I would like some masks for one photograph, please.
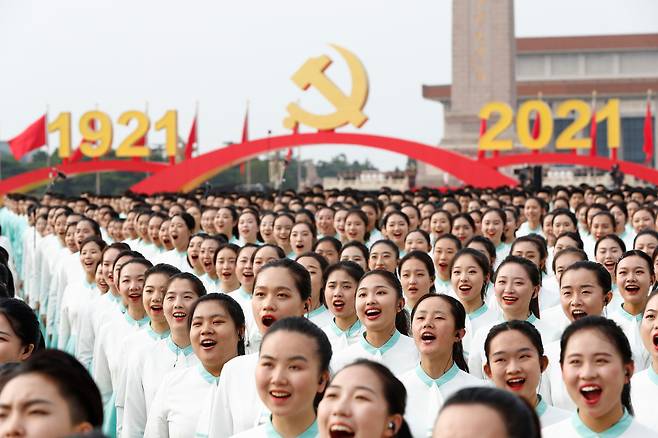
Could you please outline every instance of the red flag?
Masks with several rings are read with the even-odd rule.
[[[645,159],[647,163],[651,162],[653,155],[654,148],[653,129],[653,117],[651,112],[651,108],[649,99],[647,99],[647,105],[644,123],[644,127],[643,131],[644,137],[643,150],[645,155]]]
[[[195,143],[197,143],[196,130],[197,132],[197,119],[196,115],[195,115],[188,139],[185,149],[184,153],[185,159],[191,159],[194,146]]]
[[[486,133],[487,127],[487,120],[483,118],[481,118],[480,128],[479,137],[480,138]],[[485,156],[485,151],[483,150],[478,149],[478,151],[477,156],[478,160],[484,158]]]
[[[242,135],[241,142],[244,143],[248,141],[248,106],[247,108],[243,123]],[[242,162],[239,168],[241,176],[245,174],[245,162]]]
[[[540,135],[541,129],[541,124],[540,113],[536,112],[531,134],[533,139],[538,139]],[[535,154],[539,154],[539,151],[540,150],[537,149],[533,150],[534,155]]]
[[[12,153],[16,160],[20,160],[24,155],[31,151],[47,144],[46,133],[46,115],[44,115],[29,126],[21,133],[8,141]]]
[[[284,161],[286,166],[291,162],[293,153],[293,149],[292,148],[288,148],[286,156]]]

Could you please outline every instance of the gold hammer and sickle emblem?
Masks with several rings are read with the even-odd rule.
[[[336,111],[330,114],[320,115],[309,113],[295,103],[290,103],[286,108],[289,114],[283,121],[284,128],[293,129],[298,122],[319,130],[332,130],[350,123],[357,128],[362,126],[368,119],[362,111],[368,96],[368,78],[364,67],[358,58],[351,52],[337,45],[330,45],[341,55],[348,65],[352,80],[352,89],[350,95],[346,95],[323,73],[333,61],[325,55],[308,59],[291,78],[294,83],[303,90],[307,90],[312,85],[335,107]]]

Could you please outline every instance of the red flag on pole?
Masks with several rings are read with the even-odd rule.
[[[645,155],[645,159],[646,163],[650,163],[653,156],[654,147],[653,130],[653,116],[651,111],[651,107],[649,98],[648,96],[647,101],[646,113],[645,116],[643,134],[644,134],[643,151]]]
[[[596,110],[596,92],[593,92],[592,105],[592,116],[590,126],[590,141],[591,139],[590,148],[590,156],[594,157],[597,156],[597,133]]]
[[[284,161],[286,166],[291,162],[293,153],[293,149],[292,148],[288,148],[286,156]]]
[[[248,106],[247,108],[243,123],[242,135],[241,142],[244,143],[248,141]],[[239,168],[241,176],[245,174],[245,162],[242,162]]]
[[[195,115],[192,126],[189,133],[188,140],[186,144],[184,153],[185,159],[192,159],[192,153],[194,148],[194,144],[197,143],[196,130],[197,132],[197,118],[195,113]]]
[[[539,138],[541,130],[541,123],[540,114],[539,112],[535,112],[535,118],[533,124],[531,136],[535,140]],[[539,150],[534,148],[533,153],[534,154],[539,154]]]
[[[487,129],[487,120],[483,118],[481,118],[480,128],[479,137],[480,139],[484,135]],[[479,159],[483,159],[485,156],[485,151],[483,150],[478,149],[477,157],[479,161]]]
[[[30,125],[21,133],[8,141],[10,149],[15,159],[19,160],[26,154],[31,151],[47,144],[46,131],[46,116],[45,114]]]

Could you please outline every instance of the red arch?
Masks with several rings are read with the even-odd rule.
[[[108,160],[110,161],[85,161],[68,164],[63,164],[52,167],[68,176],[98,172],[120,171],[125,172],[137,172],[156,173],[168,167],[167,163],[148,161]],[[47,184],[50,180],[50,176],[51,168],[46,167],[20,174],[0,181],[0,193],[17,192],[26,192],[42,185]]]
[[[550,153],[531,154],[503,155],[496,157],[482,159],[481,163],[494,168],[498,168],[512,165],[535,164],[555,164],[578,165],[602,169],[605,170],[610,170],[614,164],[618,164],[621,171],[626,174],[632,175],[639,179],[658,185],[658,171],[654,169],[635,163],[624,161],[613,160],[605,157],[582,155]]]
[[[237,164],[249,158],[265,153],[290,147],[335,144],[367,146],[404,154],[410,157],[447,171],[465,183],[478,187],[494,187],[506,185],[516,185],[517,181],[480,162],[446,150],[416,142],[395,138],[355,133],[338,133],[331,131],[306,134],[295,134],[254,140],[209,152],[190,160],[187,160],[143,180],[133,186],[132,190],[136,192],[151,193],[162,191],[189,191],[226,168]]]

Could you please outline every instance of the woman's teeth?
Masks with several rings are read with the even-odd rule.
[[[262,324],[266,327],[270,327],[276,320],[274,317],[270,316],[264,316],[261,318]]]
[[[583,396],[587,402],[592,403],[596,403],[599,399],[601,395],[602,390],[599,386],[595,385],[589,385],[581,388],[580,391]]]
[[[275,398],[279,399],[283,399],[288,398],[292,395],[288,392],[282,391],[270,391],[270,395]]]
[[[512,378],[514,379],[510,379],[506,382],[508,386],[515,390],[521,389],[521,388],[524,384],[526,380],[525,378]]]
[[[210,339],[205,339],[200,342],[200,345],[205,348],[210,348],[216,345],[217,343],[217,341]]]
[[[574,320],[575,320],[586,317],[588,315],[585,311],[581,310],[573,310],[572,312],[572,316]]]
[[[174,318],[178,320],[183,319],[188,315],[184,312],[174,312],[173,315]]]

